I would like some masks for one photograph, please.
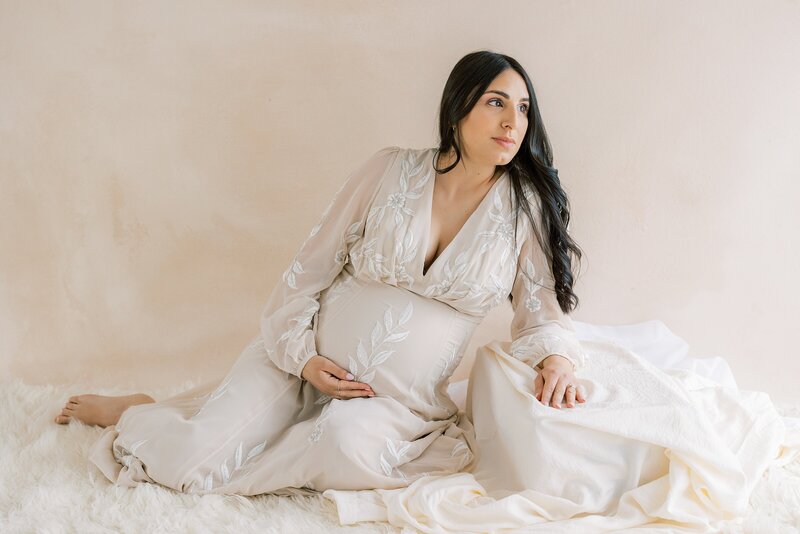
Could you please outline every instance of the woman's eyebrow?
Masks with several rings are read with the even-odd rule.
[[[483,94],[490,93],[495,93],[503,96],[507,99],[510,99],[509,95],[506,93],[502,91],[496,90],[488,90]],[[530,102],[530,98],[526,97],[519,100],[522,101],[526,101]]]

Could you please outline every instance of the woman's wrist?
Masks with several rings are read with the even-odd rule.
[[[563,356],[556,354],[552,354],[541,361],[540,366],[543,368],[547,367],[560,366],[565,366],[574,371],[575,367],[571,361],[571,360]]]

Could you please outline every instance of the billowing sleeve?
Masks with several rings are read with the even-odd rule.
[[[278,368],[299,378],[306,363],[316,354],[315,333],[312,322],[319,308],[319,296],[322,291],[330,286],[345,264],[351,244],[363,234],[367,214],[387,170],[392,164],[400,149],[394,146],[381,149],[372,155],[347,177],[294,257],[273,290],[263,310],[260,321],[260,332],[267,355]]]
[[[519,225],[527,225],[527,230],[520,233],[525,237],[521,246],[516,271],[516,276],[511,290],[513,315],[511,326],[511,352],[514,357],[533,367],[538,366],[547,357],[554,354],[562,356],[571,361],[576,369],[585,367],[585,354],[577,338],[571,318],[560,309],[555,290],[555,281],[545,254],[531,228],[529,220],[524,216],[519,221]],[[531,202],[531,210],[541,230],[538,202]]]

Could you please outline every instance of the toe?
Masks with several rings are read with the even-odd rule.
[[[55,422],[59,424],[66,424],[69,422],[70,418],[62,415],[58,415],[55,419]]]
[[[73,396],[69,398],[69,402],[78,403],[79,401],[78,396]]]

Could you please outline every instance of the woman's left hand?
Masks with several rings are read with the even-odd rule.
[[[534,390],[536,398],[545,405],[551,405],[559,410],[563,401],[569,409],[574,407],[576,400],[583,404],[587,399],[582,385],[580,385],[574,374],[572,363],[567,359],[558,355],[550,355],[542,361],[543,369],[538,372],[534,385]],[[569,384],[573,386],[568,388]]]

